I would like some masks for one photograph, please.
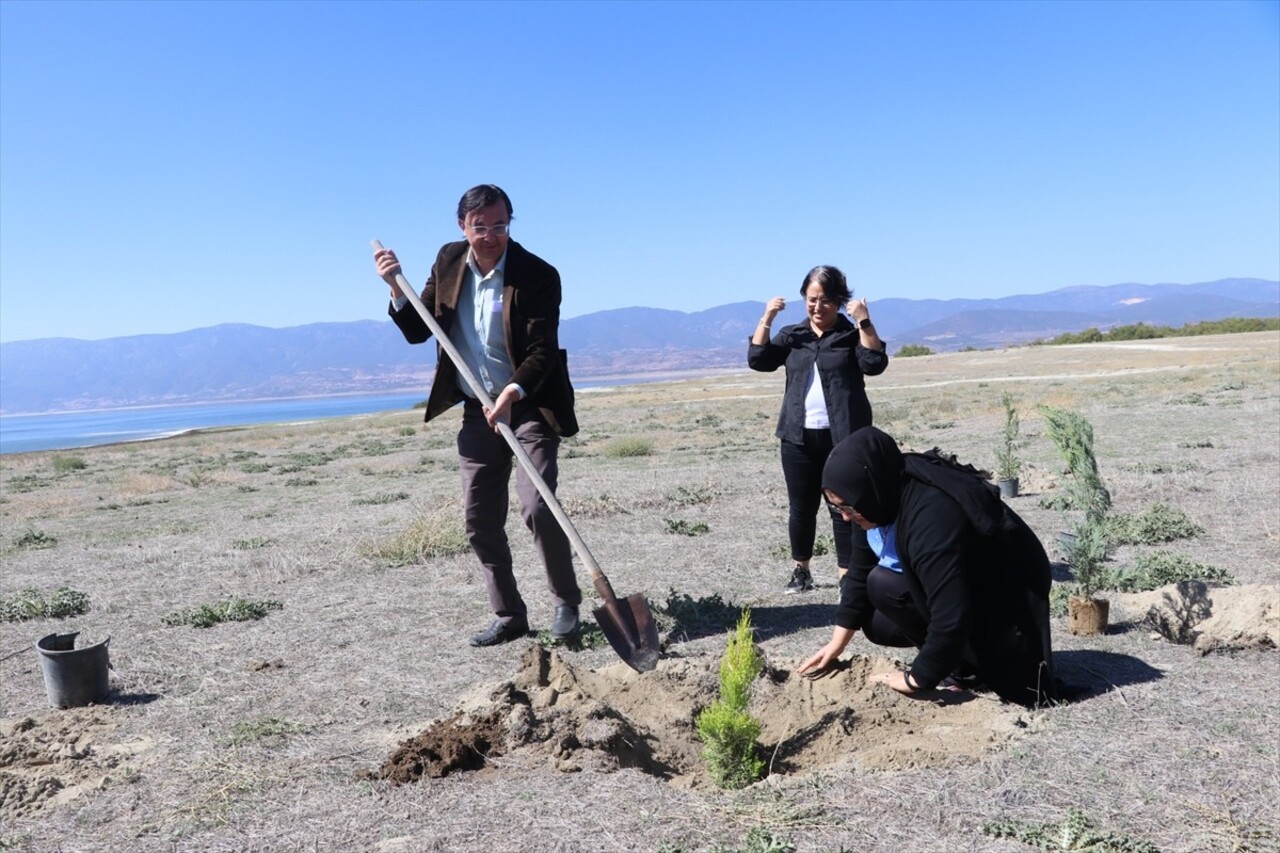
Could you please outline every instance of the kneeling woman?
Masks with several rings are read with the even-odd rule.
[[[1033,707],[1054,697],[1048,609],[1050,566],[1042,545],[1024,521],[1000,500],[997,489],[971,469],[934,454],[901,453],[894,438],[874,427],[863,427],[839,443],[830,454],[823,471],[824,495],[833,509],[868,533],[865,546],[855,540],[852,565],[843,579],[832,640],[799,667],[798,672],[819,672],[834,663],[858,629],[874,644],[920,649],[909,670],[875,677],[904,695],[934,688],[952,675],[971,674],[1006,700]]]

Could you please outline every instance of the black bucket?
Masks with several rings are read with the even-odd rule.
[[[74,649],[77,632],[68,634],[50,634],[37,641],[35,645],[41,656],[41,665],[48,698],[51,705],[57,708],[77,707],[100,701],[107,695],[109,661],[108,648],[109,638],[95,645],[79,649]]]

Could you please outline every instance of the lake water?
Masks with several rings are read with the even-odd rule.
[[[157,438],[203,428],[311,420],[412,408],[416,404],[425,400],[425,393],[369,395],[146,407],[47,414],[0,416],[0,454],[73,448]]]
[[[365,395],[142,407],[62,413],[0,416],[0,454],[67,449],[158,438],[181,434],[195,429],[311,420],[409,409],[427,399],[424,392],[404,394]],[[603,381],[574,381],[578,389],[655,381],[658,377],[638,377]]]

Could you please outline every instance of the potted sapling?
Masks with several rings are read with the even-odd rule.
[[[1081,516],[1070,532],[1061,538],[1077,587],[1076,592],[1068,597],[1068,629],[1073,634],[1092,635],[1106,633],[1109,616],[1109,601],[1096,596],[1106,580],[1104,564],[1109,546],[1107,517],[1111,504],[1111,497],[1099,474],[1093,448],[1093,430],[1091,424],[1077,413],[1041,404],[1039,409],[1046,418],[1047,432],[1066,462],[1068,480],[1067,507],[1081,512]]]
[[[1071,634],[1091,636],[1107,633],[1109,619],[1109,600],[1098,596],[1105,578],[1104,563],[1107,557],[1107,536],[1105,523],[1087,515],[1075,526],[1070,544],[1066,549],[1066,557],[1077,585],[1075,593],[1068,596],[1067,609],[1068,630]]]
[[[996,473],[1001,497],[1006,499],[1019,496],[1019,478],[1022,462],[1017,452],[1020,445],[1020,422],[1018,413],[1013,404],[1013,397],[1006,391],[1001,398],[1005,413],[1005,419],[1001,439],[996,448]]]

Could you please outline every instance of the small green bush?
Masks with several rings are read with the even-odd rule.
[[[796,847],[789,839],[763,827],[756,826],[749,829],[741,846],[728,846],[717,844],[707,849],[709,853],[795,853]],[[664,841],[657,847],[657,853],[694,853],[679,844]],[[841,851],[847,849],[842,846]]]
[[[753,641],[749,610],[744,610],[734,631],[730,634],[725,653],[720,662],[720,699],[699,713],[695,725],[703,744],[703,756],[712,779],[721,787],[735,789],[745,787],[761,778],[765,767],[757,741],[763,726],[747,712],[752,685],[763,667],[763,660]]]
[[[1200,563],[1184,556],[1170,551],[1159,551],[1152,554],[1137,556],[1133,569],[1111,573],[1109,588],[1125,592],[1135,592],[1146,591],[1188,580],[1196,580],[1227,585],[1234,584],[1234,578],[1228,571],[1211,565]]]
[[[36,589],[28,588],[20,590],[11,596],[0,597],[0,622],[15,622],[41,618],[65,618],[86,613],[89,609],[89,600],[87,594],[65,587],[59,587],[47,598]]]
[[[1068,613],[1068,602],[1071,597],[1085,597],[1080,584],[1072,582],[1060,582],[1056,581],[1051,584],[1049,599],[1049,605],[1050,615],[1054,617],[1065,617]]]
[[[406,492],[396,492],[379,494],[364,498],[356,498],[353,502],[354,505],[381,505],[406,500],[411,496]]]
[[[604,455],[611,458],[621,458],[649,456],[654,452],[654,445],[651,439],[640,437],[628,437],[613,440],[606,444],[603,450]]]
[[[306,724],[272,718],[265,718],[260,720],[236,723],[232,728],[231,735],[225,741],[230,745],[242,745],[258,742],[265,742],[269,745],[277,746],[282,745],[291,735],[309,733],[313,727]]]
[[[914,344],[906,344],[898,349],[895,356],[900,358],[922,356],[926,356],[934,354],[932,350],[926,346]]]
[[[549,628],[536,631],[533,641],[543,648],[565,650],[577,652],[604,648],[608,647],[608,640],[597,623],[588,620],[581,623],[578,630],[567,638],[559,639],[554,636]]]
[[[46,549],[55,547],[57,543],[56,538],[42,531],[28,530],[15,540],[15,546],[20,549],[35,550]]]
[[[711,486],[688,487],[678,486],[665,496],[667,503],[674,507],[686,507],[710,503],[719,495],[719,491]]]
[[[87,464],[83,458],[76,456],[54,456],[52,462],[55,472],[62,473],[68,473],[74,471],[83,470],[87,468]]]
[[[212,605],[208,604],[171,613],[163,617],[163,623],[172,626],[187,625],[198,628],[207,628],[219,623],[237,621],[249,621],[263,618],[270,611],[282,609],[283,603],[275,600],[251,601],[240,598],[235,598]]]
[[[701,522],[691,522],[681,519],[677,519],[663,518],[665,532],[675,534],[690,536],[696,536],[709,532],[709,526]]]
[[[1175,473],[1182,473],[1190,471],[1201,470],[1203,467],[1193,461],[1185,460],[1174,461],[1176,462],[1144,461],[1126,465],[1125,470],[1132,471],[1137,473],[1157,475]]]
[[[48,485],[51,481],[42,480],[38,475],[32,474],[24,474],[9,478],[8,482],[9,490],[14,493],[27,493],[43,486]]]
[[[988,836],[999,839],[1008,838],[1039,849],[1054,851],[1087,851],[1091,853],[1159,853],[1158,848],[1151,843],[1125,835],[1095,830],[1087,817],[1078,809],[1069,809],[1066,818],[1057,823],[1017,824],[1010,822],[991,822],[983,825],[983,832]]]
[[[1194,522],[1179,508],[1157,501],[1139,515],[1119,513],[1109,516],[1107,520],[1108,535],[1114,544],[1150,545],[1197,537],[1204,533],[1204,528]]]
[[[214,481],[213,477],[207,471],[201,470],[195,470],[188,473],[183,481],[192,488],[200,488],[204,486],[212,484]]]
[[[287,463],[278,469],[283,473],[295,473],[307,467],[317,467],[325,465],[340,456],[336,449],[334,452],[317,453],[313,452],[301,452],[289,454]]]

